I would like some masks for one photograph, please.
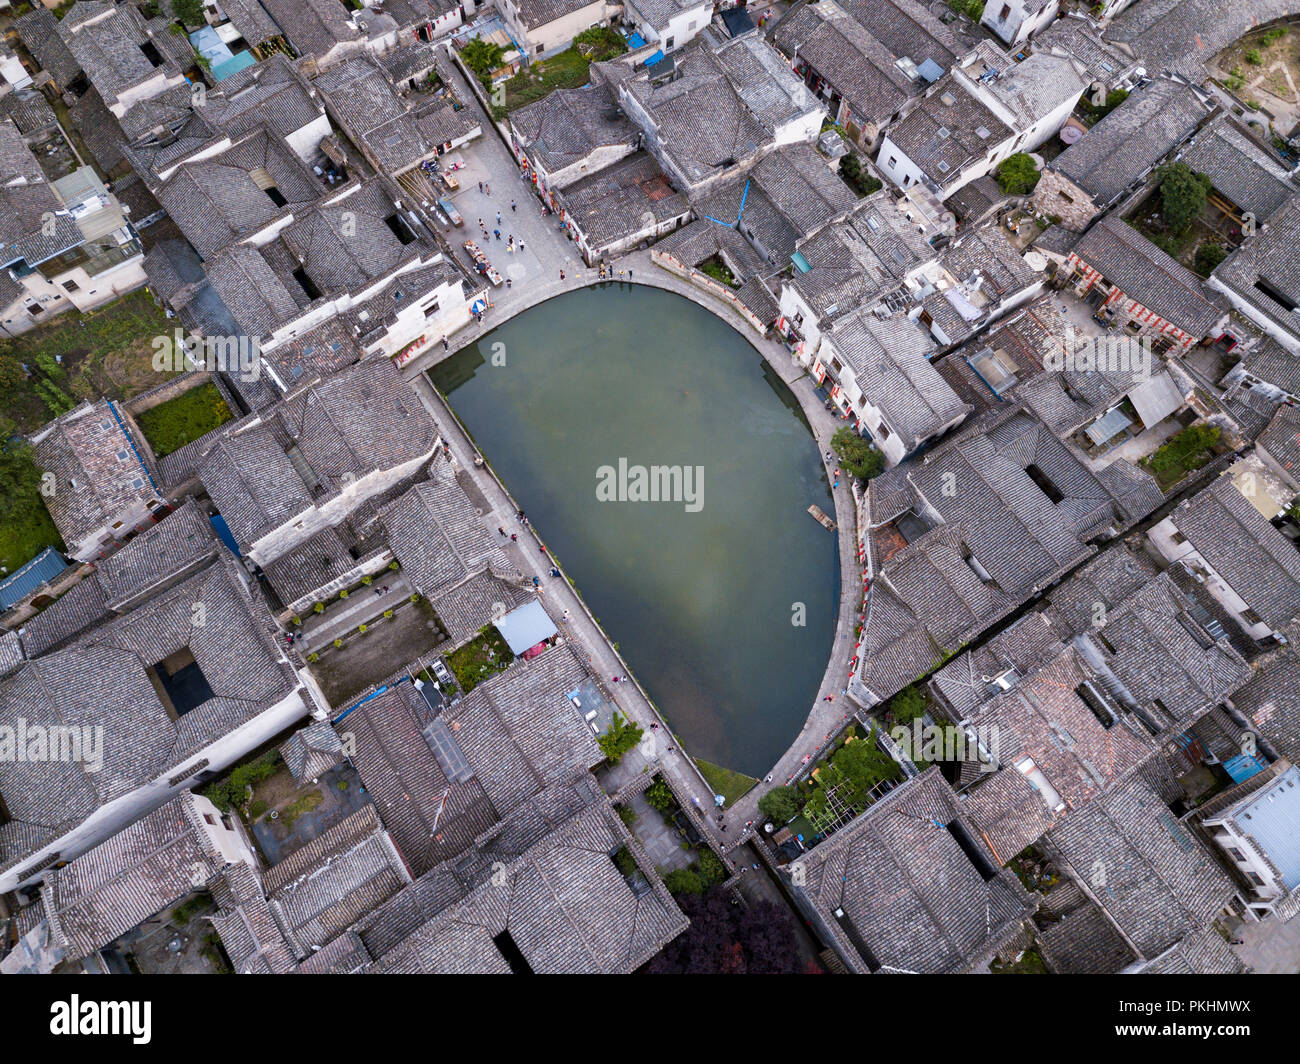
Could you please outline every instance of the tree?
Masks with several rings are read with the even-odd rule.
[[[927,702],[923,693],[914,686],[909,686],[901,691],[890,701],[887,712],[888,719],[895,724],[909,724],[914,719],[921,716],[927,708]]]
[[[0,520],[7,520],[20,513],[41,505],[40,492],[41,472],[35,463],[30,446],[25,443],[9,443],[0,450]]]
[[[663,881],[668,890],[675,895],[695,895],[702,894],[705,888],[699,873],[692,867],[675,869],[669,872],[663,877]]]
[[[171,0],[172,15],[187,26],[202,26],[206,24],[203,0]]]
[[[1208,276],[1227,256],[1227,250],[1221,245],[1214,242],[1200,245],[1196,251],[1194,260],[1196,271],[1204,276]]]
[[[25,375],[20,362],[12,355],[0,355],[0,389],[8,390],[16,388],[24,382]]]
[[[460,53],[462,60],[479,78],[485,87],[489,86],[492,72],[500,66],[504,51],[501,46],[475,37],[467,43]]]
[[[1157,171],[1160,187],[1162,221],[1172,233],[1183,234],[1204,209],[1212,183],[1210,177],[1195,172],[1185,163],[1179,161],[1161,166]]]
[[[874,448],[869,441],[846,425],[836,431],[831,440],[831,447],[839,457],[842,465],[851,475],[864,479],[870,479],[880,474],[885,469],[885,460],[883,454]]]
[[[691,925],[650,962],[649,971],[653,974],[793,974],[801,970],[794,935],[794,926],[787,909],[772,902],[762,901],[743,908],[731,902],[723,890],[715,886],[703,895],[679,895],[678,903]]]
[[[1032,191],[1038,182],[1040,176],[1031,156],[1022,152],[1011,155],[998,166],[995,175],[1001,190],[1008,195],[1026,195]]]
[[[598,744],[611,764],[617,764],[626,752],[635,747],[642,737],[643,730],[640,725],[627,720],[615,709],[610,730],[599,737]]]
[[[798,789],[792,786],[777,786],[761,796],[758,802],[758,810],[765,816],[777,824],[784,824],[799,814],[801,803]]]

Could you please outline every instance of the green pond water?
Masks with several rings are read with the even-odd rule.
[[[744,338],[710,312],[677,295],[648,287],[612,284],[565,294],[522,313],[429,372],[472,435],[692,755],[761,777],[796,736],[817,694],[833,638],[839,579],[835,538],[805,511],[813,503],[832,513],[829,488],[814,440],[793,397]],[[675,501],[636,501],[635,467],[681,467]]]

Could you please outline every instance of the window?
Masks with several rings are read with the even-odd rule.
[[[74,280],[70,279],[62,283],[66,291],[71,292],[75,292],[79,290],[79,287]]]
[[[672,49],[674,46],[674,37],[668,37],[665,42],[665,49]]]
[[[1010,5],[1004,3],[999,14],[999,20],[1004,21],[1008,18],[1011,12]]]
[[[1232,858],[1239,863],[1244,863],[1246,859],[1243,853],[1238,849],[1234,847],[1227,847],[1227,851]]]
[[[897,166],[897,157],[890,157],[888,165],[892,168]]]
[[[1252,609],[1248,609],[1242,611],[1241,617],[1249,624],[1254,625],[1262,623],[1262,618]]]
[[[1187,542],[1187,537],[1182,533],[1176,529],[1175,529],[1171,536],[1171,539],[1174,544],[1179,545]]]
[[[1265,881],[1254,871],[1248,871],[1247,874],[1251,881],[1253,883],[1257,886],[1263,887],[1265,885]]]
[[[1075,687],[1075,693],[1089,709],[1104,729],[1110,729],[1116,722],[1116,716],[1109,706],[1096,690],[1091,683],[1085,682]]]
[[[439,311],[439,304],[435,299],[425,310],[425,317],[430,318],[436,315]]]

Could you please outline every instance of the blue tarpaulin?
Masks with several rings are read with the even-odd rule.
[[[237,542],[224,518],[219,514],[215,514],[210,517],[210,522],[222,542],[238,557],[243,557]]]
[[[0,582],[0,609],[7,609],[24,598],[43,584],[60,575],[68,566],[68,562],[52,547],[47,547],[34,558]]]
[[[639,33],[633,33],[627,38],[630,50],[635,50],[642,47],[646,44],[645,40],[641,37]]]
[[[495,626],[501,634],[512,652],[517,656],[558,633],[555,625],[539,601],[535,600],[506,614]]]
[[[661,50],[657,50],[644,61],[644,65],[648,67],[655,64],[664,58],[664,52]]]

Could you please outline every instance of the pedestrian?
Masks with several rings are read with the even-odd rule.
[[[483,192],[483,182],[479,180],[478,185],[478,189],[481,195]]]
[[[501,235],[499,229],[494,229],[493,232],[496,240],[499,241],[501,240]]]
[[[510,536],[511,541],[516,543],[518,538],[517,534],[512,533]]]
[[[520,252],[524,252],[525,246],[524,241],[521,239],[519,242],[518,247]]]
[[[507,276],[506,282],[506,286],[509,290],[512,286],[512,279]]]
[[[490,182],[484,182],[484,194],[491,196],[490,186]]]
[[[771,782],[773,778],[772,774],[769,774],[769,775],[765,777],[765,782],[769,783]]]
[[[726,824],[722,824],[720,830],[725,833],[728,829]]]
[[[480,217],[478,220],[478,225],[480,229],[485,231],[485,226],[483,221]]]
[[[449,344],[448,340],[446,336],[444,336],[441,341],[445,351],[449,350]]]
[[[388,585],[383,585],[382,590],[384,594],[385,594],[389,593],[390,589]]]
[[[502,526],[499,526],[498,530],[500,535],[504,538],[507,534]]]
[[[382,592],[380,588],[375,588],[374,591],[377,597],[381,596]]]
[[[700,802],[698,796],[692,796],[692,800],[695,805],[699,807],[701,803]]]
[[[563,612],[563,621],[568,622],[570,618],[570,612],[567,608]]]
[[[512,212],[516,212],[517,208],[516,202],[512,198],[510,205]]]
[[[562,283],[565,279],[565,273],[562,268],[559,272],[559,278]]]
[[[498,226],[502,223],[502,213],[498,210],[496,213],[496,221]]]
[[[631,280],[633,273],[632,269],[630,267],[628,270],[628,275],[629,281]]]

